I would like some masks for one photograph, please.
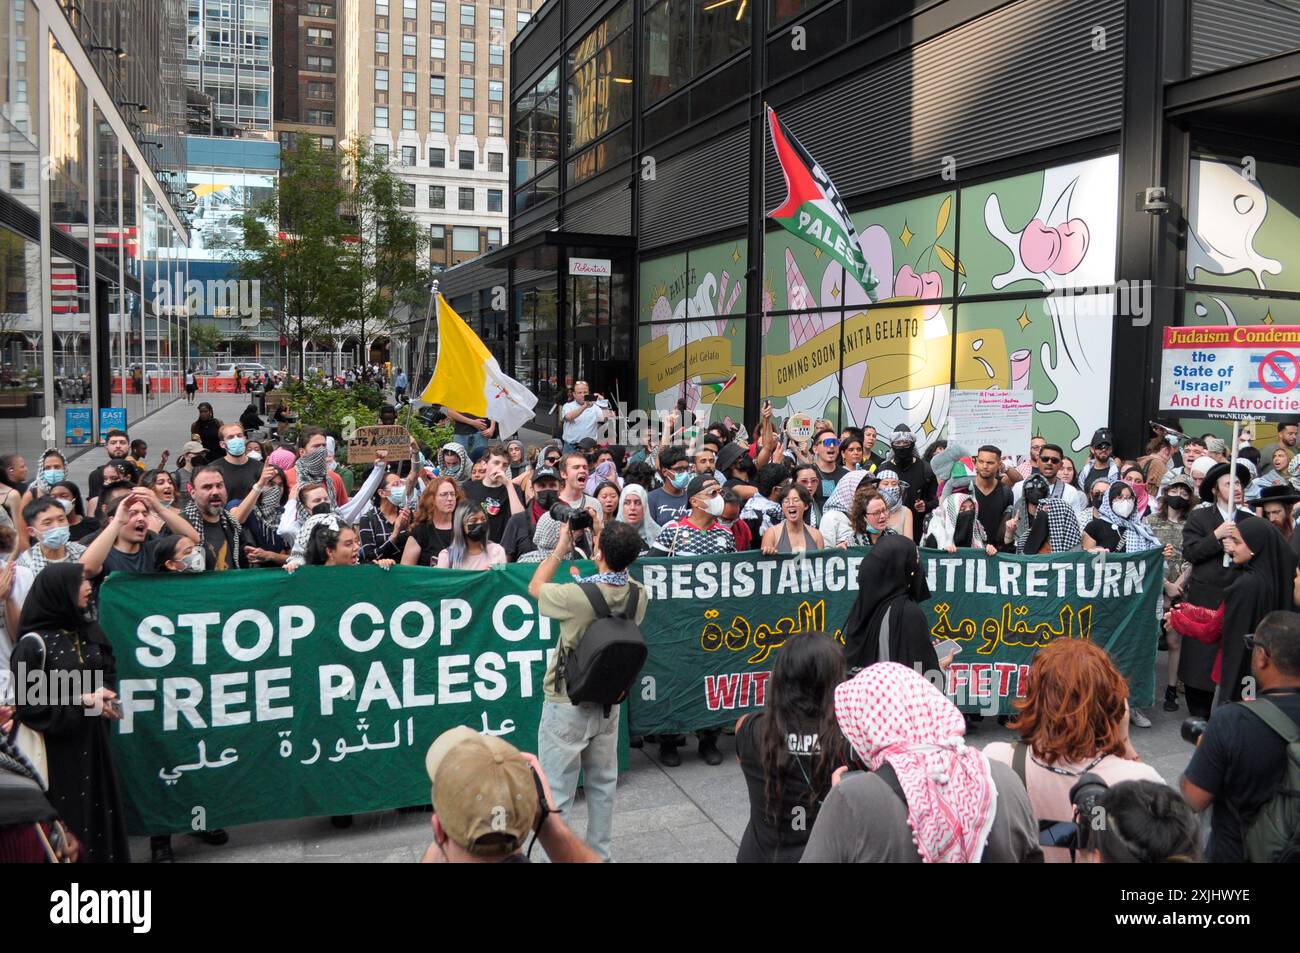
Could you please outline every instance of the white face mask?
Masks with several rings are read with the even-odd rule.
[[[1126,519],[1131,516],[1135,508],[1135,500],[1125,499],[1115,501],[1111,506],[1116,515],[1123,519]]]
[[[196,546],[189,555],[182,560],[185,572],[200,573],[205,570],[205,553],[202,548]]]
[[[263,455],[261,453],[254,451],[249,451],[248,454],[249,459],[255,461],[259,461],[259,462],[263,459]]]
[[[710,498],[707,508],[708,512],[715,518],[721,516],[725,509],[725,502],[721,495]]]

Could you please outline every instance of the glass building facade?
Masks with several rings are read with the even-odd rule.
[[[188,0],[185,75],[187,85],[212,97],[214,119],[243,129],[269,132],[272,128],[271,91],[272,87],[271,0]]]
[[[183,309],[170,307],[155,291],[155,281],[186,273],[186,225],[176,210],[185,173],[182,143],[184,0],[163,0],[145,5],[47,0],[0,0],[0,338],[0,451],[37,458],[47,446],[75,452],[95,444],[107,429],[136,421],[177,397],[187,340]]]

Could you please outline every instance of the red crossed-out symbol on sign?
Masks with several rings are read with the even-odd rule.
[[[1300,382],[1300,361],[1288,351],[1278,350],[1269,353],[1261,360],[1257,376],[1262,387],[1274,394],[1281,394],[1293,390]],[[1283,365],[1289,365],[1290,371],[1285,370]]]

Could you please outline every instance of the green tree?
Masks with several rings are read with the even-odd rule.
[[[428,261],[429,235],[409,212],[403,194],[414,187],[393,174],[386,159],[375,157],[359,142],[345,154],[352,191],[346,208],[353,225],[354,235],[349,242],[350,260],[343,270],[349,283],[358,333],[364,347],[369,337],[390,336],[402,311],[422,309],[427,299],[431,275]]]
[[[193,318],[190,323],[190,337],[191,347],[199,357],[214,355],[224,339],[215,321]]]
[[[269,198],[243,215],[244,242],[240,247],[229,249],[226,257],[236,265],[241,279],[260,281],[260,297],[282,339],[299,352],[299,377],[305,370],[305,342],[316,333],[339,328],[349,317],[341,281],[346,277],[341,266],[348,256],[345,251],[349,230],[341,214],[350,194],[334,153],[321,150],[310,137],[304,137],[296,150],[281,153],[281,174]]]

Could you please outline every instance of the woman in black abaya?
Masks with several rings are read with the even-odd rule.
[[[1226,589],[1222,642],[1222,663],[1217,704],[1241,700],[1246,677],[1250,676],[1250,653],[1246,651],[1244,639],[1270,611],[1293,609],[1293,586],[1297,565],[1296,557],[1278,529],[1265,519],[1242,519],[1237,525],[1237,533],[1224,539],[1224,547],[1235,563],[1235,578]]]
[[[919,670],[922,675],[940,669],[929,631],[929,624],[919,604],[931,596],[921,570],[918,548],[908,537],[888,533],[881,537],[860,564],[857,597],[843,628],[846,658],[850,674],[879,661],[893,661]]]
[[[46,673],[46,687],[52,691],[74,685],[80,693],[76,698],[41,697],[46,704],[18,702],[15,720],[44,735],[48,770],[48,797],[82,845],[82,859],[93,862],[130,862],[130,857],[117,779],[110,746],[108,721],[120,718],[115,696],[116,679],[112,648],[100,627],[86,617],[91,589],[79,563],[51,564],[38,575],[25,601],[19,623],[20,636],[10,660],[16,676],[22,666],[29,684],[32,672],[42,670]]]

